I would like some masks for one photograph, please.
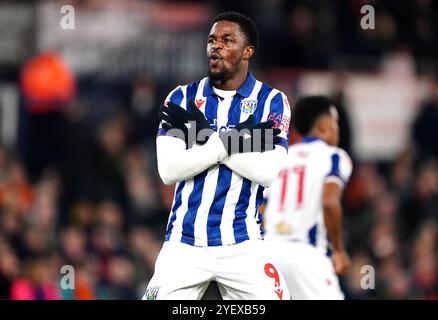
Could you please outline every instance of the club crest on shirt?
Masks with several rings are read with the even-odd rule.
[[[145,299],[148,300],[156,300],[158,295],[159,287],[150,287],[152,288],[148,288],[145,294]]]
[[[275,225],[276,231],[279,234],[292,234],[292,227],[291,225],[284,222],[280,222]]]
[[[257,99],[243,99],[241,102],[241,111],[246,114],[252,114],[256,108],[257,106]]]

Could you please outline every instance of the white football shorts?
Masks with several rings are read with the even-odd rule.
[[[292,300],[343,300],[344,296],[339,285],[339,280],[335,272],[331,258],[326,255],[323,251],[309,244],[300,242],[289,242],[272,240],[265,243],[269,246],[271,255],[284,276],[291,295]]]
[[[142,299],[147,300],[192,300],[201,299],[210,282],[214,280],[218,283],[219,290],[224,300],[289,300],[290,296],[284,278],[266,253],[266,243],[261,240],[249,240],[238,244],[223,246],[197,247],[178,242],[165,242],[156,261],[154,274]]]

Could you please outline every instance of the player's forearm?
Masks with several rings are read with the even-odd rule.
[[[260,152],[244,153],[233,154],[221,162],[233,171],[245,178],[266,187],[270,186],[274,181],[280,172],[281,166],[287,154],[286,149],[280,146],[276,146],[274,150],[261,153]]]
[[[212,166],[220,162],[227,155],[219,136],[215,133],[210,138],[206,144],[195,148],[187,149],[184,142],[177,138],[165,136],[159,136],[157,139],[157,154],[158,170],[161,178],[165,184],[170,184],[191,178],[202,172]]]
[[[329,203],[324,203],[323,209],[324,211],[324,218],[325,224],[331,243],[332,247],[334,251],[340,251],[344,249],[343,243],[342,232],[342,209],[341,204],[337,201],[333,201]]]

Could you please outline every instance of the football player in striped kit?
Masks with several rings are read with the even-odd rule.
[[[270,252],[285,276],[292,299],[307,300],[318,300],[323,299],[336,300],[344,298],[337,275],[346,272],[349,265],[349,258],[344,247],[342,236],[342,212],[341,199],[344,188],[352,172],[352,163],[348,154],[337,146],[339,140],[338,117],[336,109],[325,96],[308,96],[299,99],[295,105],[293,115],[295,127],[303,137],[301,141],[289,147],[289,152],[277,179],[266,192],[268,201],[264,213],[264,224],[266,241],[270,246]]]
[[[257,80],[249,71],[249,61],[257,48],[258,32],[253,20],[239,13],[227,12],[215,17],[208,39],[207,54],[209,65],[208,77],[189,84],[179,86],[170,92],[160,114],[162,120],[157,138],[157,157],[159,174],[165,184],[176,183],[173,205],[169,215],[164,244],[156,262],[155,271],[143,299],[200,299],[211,281],[216,281],[223,299],[289,299],[289,293],[282,275],[268,256],[261,233],[259,208],[263,199],[263,189],[274,181],[287,154],[290,113],[290,108],[284,93]],[[179,135],[173,132],[184,132]]]

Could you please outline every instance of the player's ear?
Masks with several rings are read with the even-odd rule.
[[[331,131],[331,122],[329,117],[327,116],[322,116],[317,123],[318,128],[321,133],[325,136],[326,136],[330,135]]]
[[[248,60],[253,56],[254,52],[254,46],[247,45],[244,49],[243,54],[243,60]]]
[[[310,135],[311,134],[324,134],[325,132],[325,130],[323,118],[319,117],[320,118],[317,118],[312,126]]]

